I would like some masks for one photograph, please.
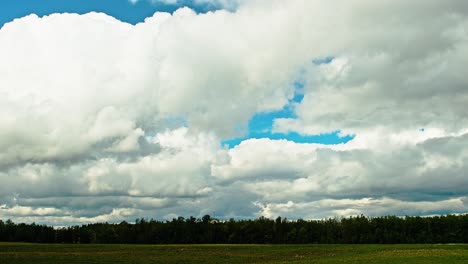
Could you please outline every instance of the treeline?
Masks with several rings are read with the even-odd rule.
[[[427,217],[398,217],[394,216],[372,217],[359,216],[339,219],[315,220],[306,221],[302,220],[289,221],[280,217],[274,220],[261,217],[254,220],[239,220],[219,221],[207,215],[200,219],[192,217],[188,218],[180,217],[171,221],[162,221],[137,219],[135,224],[124,222],[117,224],[101,223],[61,228],[54,228],[49,226],[23,223],[16,224],[9,220],[5,222],[0,220],[0,241],[15,242],[60,243],[142,243],[149,244],[230,243],[234,244],[249,243],[261,244],[266,243],[468,243],[468,215],[454,215]]]

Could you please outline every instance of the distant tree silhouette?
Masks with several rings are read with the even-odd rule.
[[[309,221],[300,219],[292,221],[279,217],[274,220],[263,217],[253,220],[235,220],[221,221],[205,214],[201,219],[193,217],[185,218],[181,216],[170,221],[161,221],[142,219],[138,219],[132,224],[124,221],[118,224],[100,223],[54,229],[50,226],[24,223],[15,224],[10,220],[0,221],[0,241],[13,242],[60,243],[136,243],[157,244],[226,243],[238,244],[243,243],[338,243],[468,243],[468,215],[455,215],[424,217],[399,217],[393,216],[373,217],[359,216],[339,219],[335,218]]]

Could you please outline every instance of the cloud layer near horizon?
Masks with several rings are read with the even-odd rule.
[[[468,111],[468,76],[463,72],[468,60],[468,5],[459,1],[306,1],[240,1],[235,12],[221,11],[198,14],[187,8],[180,9],[173,14],[159,13],[134,26],[101,13],[77,14],[56,14],[40,18],[32,15],[16,20],[0,28],[0,218],[51,223],[59,225],[85,222],[133,220],[138,217],[169,218],[178,215],[213,215],[223,217],[285,216],[289,218],[319,218],[340,215],[366,214],[371,215],[461,213],[468,212]],[[244,134],[243,128],[255,113],[279,110],[294,96],[294,82],[303,83],[304,100],[294,106],[296,117],[275,119],[274,130],[312,135],[340,130],[356,136],[351,142],[339,145],[301,144],[285,140],[249,139],[232,149],[225,149],[219,141]],[[333,56],[331,63],[316,64],[313,60]]]

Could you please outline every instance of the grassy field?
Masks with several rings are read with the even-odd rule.
[[[192,263],[439,263],[468,263],[468,245],[83,245],[49,244],[0,243],[0,264],[27,263],[41,264],[46,263]]]

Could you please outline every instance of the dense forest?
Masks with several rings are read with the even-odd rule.
[[[141,219],[137,219],[134,224],[123,222],[116,224],[100,223],[60,228],[34,224],[14,223],[9,220],[5,222],[0,220],[0,241],[17,242],[62,243],[133,243],[164,244],[175,243],[179,244],[194,243],[328,243],[468,243],[468,215],[455,215],[424,217],[398,217],[394,216],[372,217],[359,216],[340,219],[336,218],[324,220],[296,220],[292,221],[279,217],[274,220],[261,217],[254,220],[238,220],[220,221],[206,215],[200,219],[192,217],[186,218],[180,217],[171,221],[160,221]]]

